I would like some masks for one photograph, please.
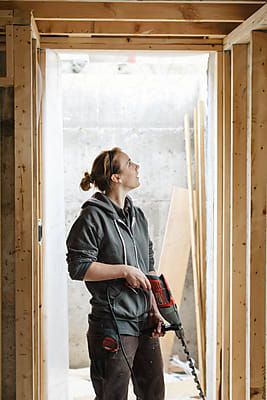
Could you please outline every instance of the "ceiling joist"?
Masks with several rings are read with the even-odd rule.
[[[145,2],[141,1],[133,2],[107,2],[57,1],[50,2],[44,1],[0,1],[0,9],[17,9],[28,11],[33,11],[34,18],[37,20],[52,19],[67,20],[104,20],[114,21],[118,20],[151,21],[173,21],[210,22],[214,21],[229,22],[242,22],[261,7],[264,2],[242,3],[230,3],[182,2],[175,1],[167,2]]]
[[[96,50],[125,50],[126,47],[129,50],[156,50],[173,51],[177,50],[190,51],[206,50],[207,51],[222,51],[222,39],[183,38],[138,38],[114,38],[110,37],[92,38],[59,37],[41,37],[41,48],[62,49],[89,50],[95,49]]]
[[[71,36],[77,35],[82,36],[97,34],[98,35],[120,35],[127,36],[131,35],[138,36],[142,35],[163,36],[217,36],[225,36],[239,25],[235,23],[193,23],[185,22],[181,23],[171,22],[117,22],[95,21],[37,21],[37,24],[40,34],[51,35],[63,35],[67,34]]]

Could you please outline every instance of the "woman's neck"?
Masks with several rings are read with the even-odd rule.
[[[125,200],[127,193],[123,193],[119,191],[115,191],[113,190],[106,194],[111,200],[121,208],[123,209],[124,207]]]

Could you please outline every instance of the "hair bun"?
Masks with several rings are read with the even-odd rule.
[[[92,177],[88,172],[87,170],[85,173],[84,171],[84,176],[81,181],[80,184],[81,189],[85,191],[86,191],[90,190],[91,186],[91,183],[93,183]]]

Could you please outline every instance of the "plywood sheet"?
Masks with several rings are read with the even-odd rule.
[[[190,227],[189,204],[189,198],[187,189],[175,187],[173,190],[166,227],[159,266],[159,272],[164,274],[168,281],[173,295],[179,308],[181,301],[187,269],[190,250]],[[170,332],[161,339],[161,346],[166,370],[167,369],[172,350],[173,342],[175,337],[173,332]]]

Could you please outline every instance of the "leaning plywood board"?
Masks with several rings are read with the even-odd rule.
[[[163,244],[159,265],[159,272],[164,274],[168,281],[173,295],[179,308],[181,301],[184,285],[187,269],[190,250],[190,228],[189,201],[188,190],[181,188],[174,188],[173,190]],[[175,336],[173,332],[170,332],[161,339],[161,345],[164,361],[165,368],[167,371]]]

